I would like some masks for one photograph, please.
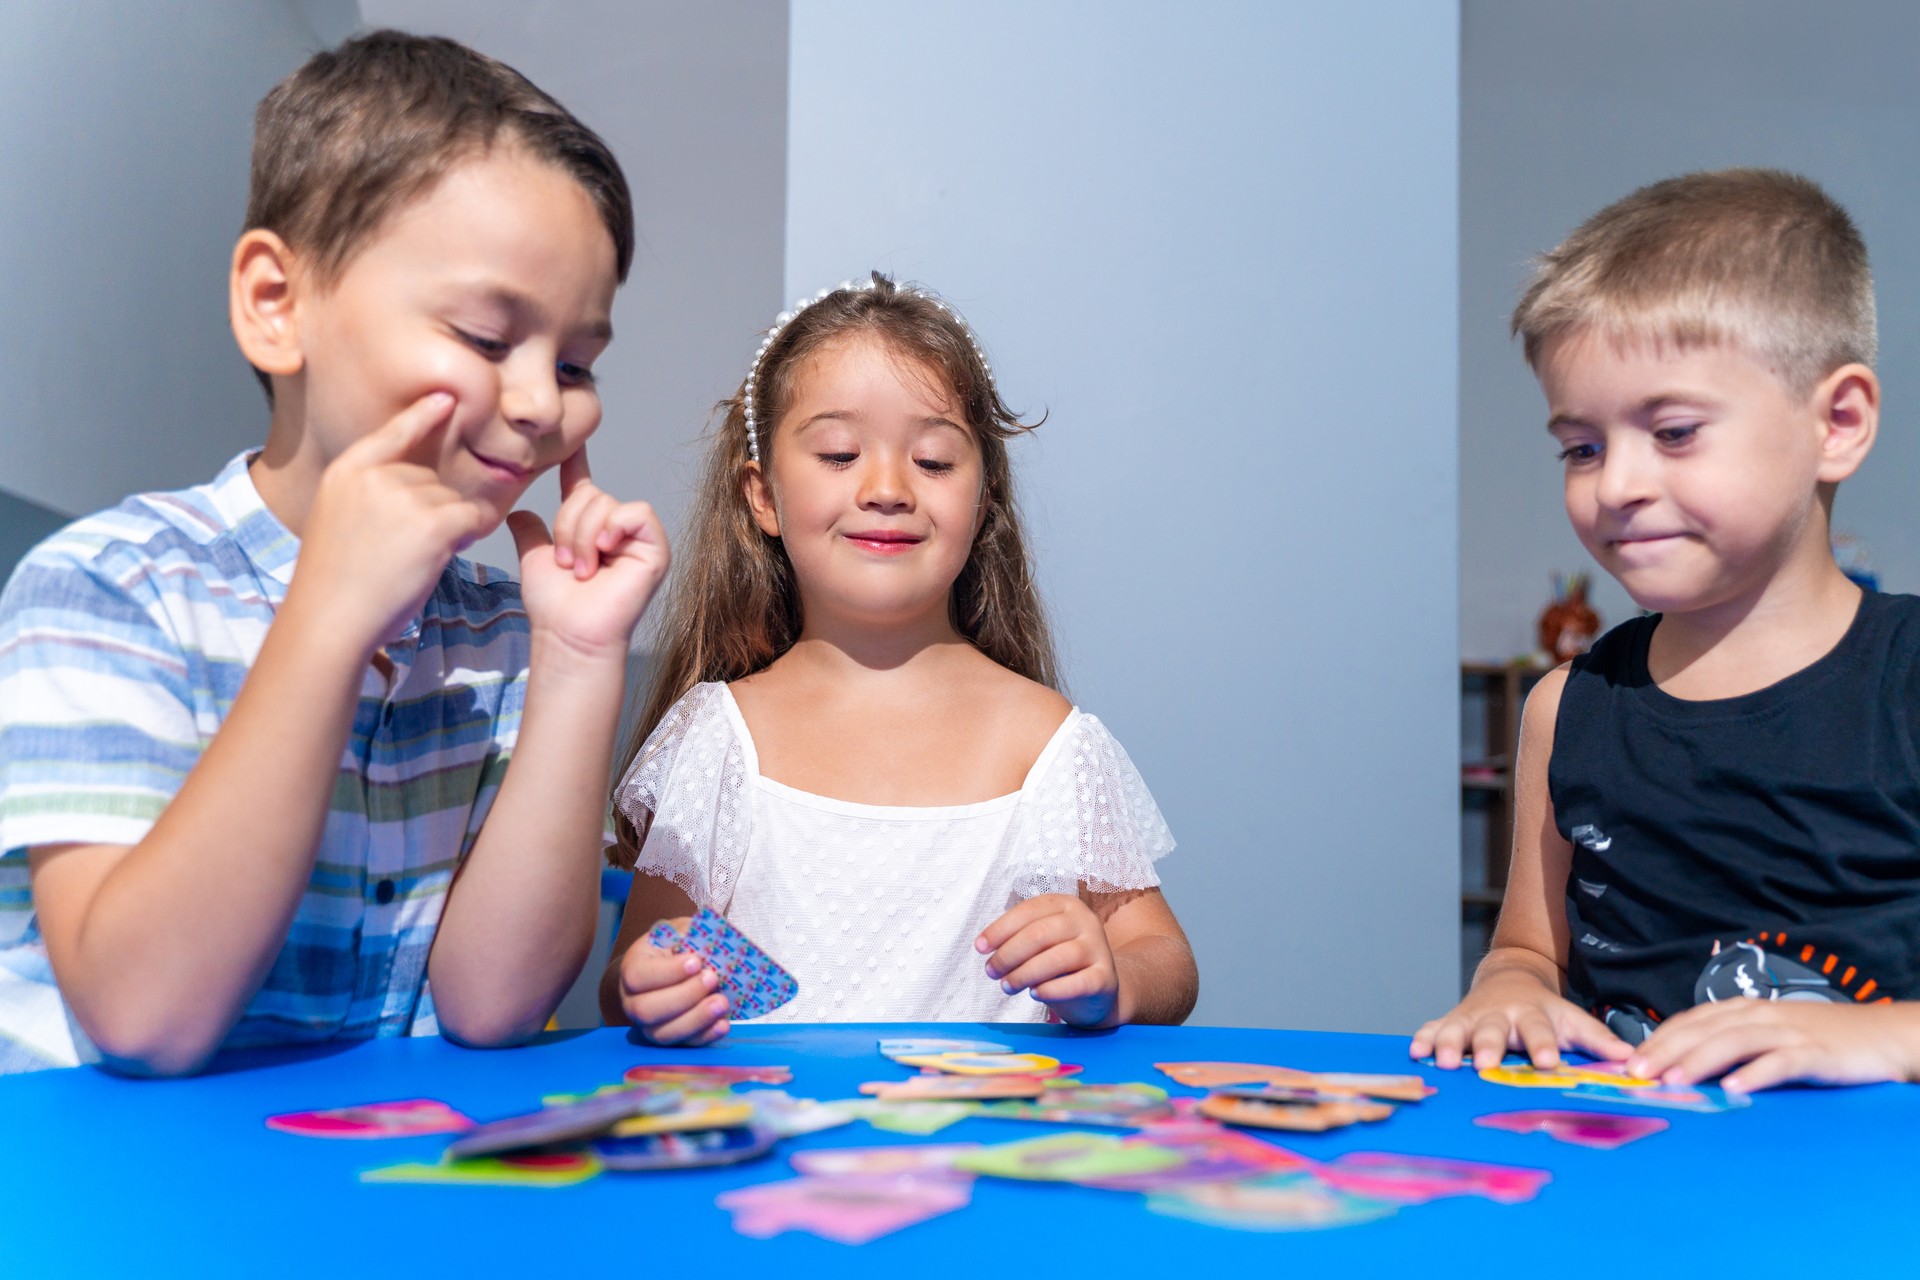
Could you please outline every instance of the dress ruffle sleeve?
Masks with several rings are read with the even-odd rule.
[[[724,685],[704,682],[677,701],[649,736],[614,792],[613,805],[635,829],[645,833],[633,870],[669,880],[688,894],[696,906],[724,912],[731,900],[750,837],[744,793],[747,780],[745,755],[723,707]]]
[[[1033,786],[1034,790],[1016,847],[1018,864],[1015,897],[1022,899],[1049,893],[1075,893],[1082,887],[1095,892],[1114,892],[1157,887],[1160,881],[1153,864],[1175,847],[1175,841],[1145,782],[1122,747],[1096,717],[1083,713]]]

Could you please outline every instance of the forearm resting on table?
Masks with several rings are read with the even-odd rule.
[[[1496,938],[1496,943],[1475,969],[1472,985],[1476,989],[1484,983],[1515,978],[1532,978],[1551,994],[1563,995],[1565,990],[1564,971],[1555,960],[1530,946],[1513,944],[1501,945]]]
[[[56,977],[69,1008],[109,1064],[130,1071],[173,1074],[194,1070],[214,1052],[270,969],[311,876],[366,658],[304,622],[292,604],[270,630],[225,722],[147,835],[133,846],[63,845],[37,849],[31,855],[35,909]]]
[[[495,802],[450,891],[429,963],[437,1016],[443,1033],[472,1046],[519,1043],[541,1030],[576,978],[591,949],[598,912],[598,869],[607,780],[624,680],[624,659],[577,655],[536,635],[520,734]]]

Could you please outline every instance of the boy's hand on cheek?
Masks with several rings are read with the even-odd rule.
[[[1114,1016],[1119,997],[1118,973],[1105,930],[1095,912],[1076,896],[1050,893],[1021,902],[993,922],[975,941],[976,950],[988,955],[985,972],[1010,994],[1027,989],[1071,1025],[1086,1027],[1107,1025]]]
[[[1916,1067],[1909,1046],[1914,1034],[1914,1008],[1897,1004],[1860,1006],[1825,1002],[1736,999],[1688,1008],[1660,1025],[1625,1065],[1632,1073],[1673,1085],[1689,1085],[1724,1075],[1722,1085],[1746,1093],[1794,1080],[1825,1084],[1852,1084],[1912,1079]]]
[[[415,460],[436,453],[433,442],[451,419],[455,401],[449,393],[430,393],[342,452],[323,473],[302,533],[302,543],[290,595],[322,601],[331,627],[372,649],[389,639],[418,611],[452,556],[486,533],[490,517],[484,506],[443,485],[434,466]]]
[[[719,976],[695,954],[666,952],[640,941],[629,948],[620,965],[621,1004],[629,1022],[654,1044],[704,1045],[725,1035],[729,1028],[727,1000],[717,992]],[[684,918],[670,922],[683,932],[691,922]]]
[[[664,533],[649,503],[618,501],[592,484],[584,448],[559,465],[563,500],[550,535],[539,517],[520,510],[507,517],[520,557],[523,598],[534,630],[553,635],[588,654],[617,654],[623,661],[632,633],[667,570],[670,556]]]

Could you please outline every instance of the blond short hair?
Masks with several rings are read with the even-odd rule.
[[[1575,331],[1598,333],[1621,345],[1648,343],[1682,349],[1732,344],[1765,361],[1795,394],[1805,394],[1835,369],[1850,363],[1873,364],[1877,345],[1875,302],[1865,243],[1846,211],[1809,178],[1770,169],[1728,169],[1684,175],[1643,187],[1591,217],[1556,248],[1542,256],[1510,323],[1536,373],[1545,343]]]

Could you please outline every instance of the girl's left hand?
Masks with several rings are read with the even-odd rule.
[[[1076,896],[1050,893],[1021,902],[999,917],[975,941],[975,950],[988,955],[986,971],[1009,995],[1027,989],[1068,1024],[1080,1027],[1108,1026],[1116,1022],[1120,980],[1103,924],[1089,906]]]
[[[584,447],[559,465],[563,500],[550,535],[541,519],[525,510],[512,512],[507,519],[520,557],[522,596],[535,632],[553,635],[586,654],[625,656],[634,629],[667,570],[670,557],[665,535],[653,510],[647,502],[620,502],[592,484]]]

